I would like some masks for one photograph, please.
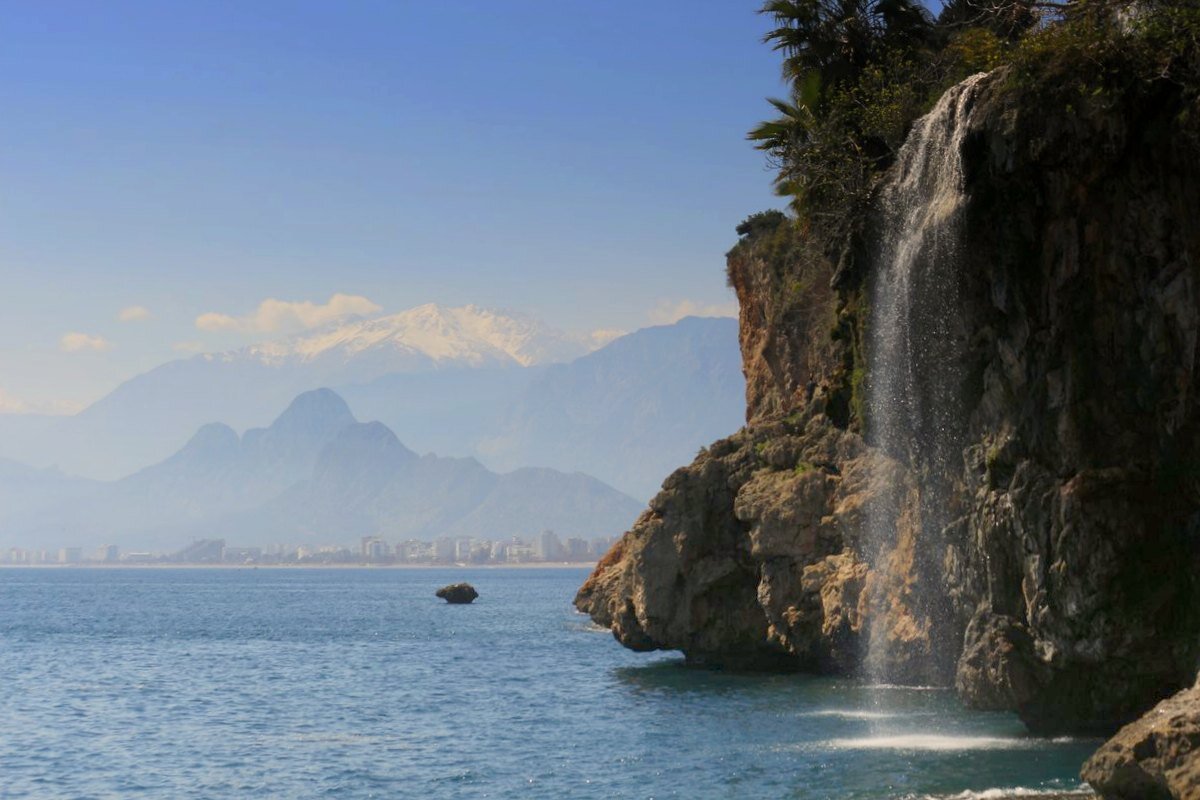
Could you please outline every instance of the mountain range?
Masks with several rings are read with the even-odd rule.
[[[517,535],[528,537],[548,527],[565,536],[612,536],[627,528],[642,507],[638,501],[589,476],[546,469],[520,469],[497,475],[472,458],[421,456],[403,445],[391,430],[381,422],[359,423],[341,396],[326,388],[300,394],[271,425],[239,434],[222,423],[204,424],[176,454],[125,478],[110,482],[84,481],[6,463],[0,485],[41,483],[38,501],[0,511],[0,545],[30,545],[40,542],[61,546],[93,546],[115,541],[124,547],[171,549],[199,536],[218,536],[239,544],[347,542],[364,535],[381,535],[391,539],[467,536],[501,539]]]
[[[602,336],[571,336],[526,316],[468,306],[453,308],[427,304],[395,315],[340,323],[312,333],[224,352],[171,361],[129,380],[79,414],[69,417],[0,415],[0,458],[110,482],[168,458],[202,425],[218,419],[236,431],[267,425],[275,412],[300,393],[321,386],[333,387],[362,417],[380,420],[414,451],[475,458],[485,467],[506,472],[523,467],[551,467],[590,474],[641,500],[648,499],[675,465],[688,460],[700,446],[742,424],[744,387],[734,319],[690,317],[671,325],[642,329],[605,343]]]
[[[537,464],[564,470],[580,470],[599,476],[635,496],[649,498],[681,460],[693,457],[704,441],[696,437],[710,433],[714,439],[740,426],[746,404],[735,320],[688,317],[673,325],[648,328],[618,339],[602,349],[565,364],[549,366],[532,381],[506,413],[496,433],[482,438],[476,450],[487,463],[497,469],[511,469],[523,464]]]

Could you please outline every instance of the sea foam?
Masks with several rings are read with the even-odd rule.
[[[921,751],[998,750],[1035,749],[1044,747],[1047,743],[1045,739],[982,736],[961,736],[917,733],[911,734],[832,739],[827,742],[827,746],[836,749],[883,749]]]

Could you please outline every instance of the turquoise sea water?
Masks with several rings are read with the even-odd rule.
[[[1078,786],[1077,769],[1096,741],[1030,739],[1010,715],[965,713],[945,691],[866,687],[852,682],[794,676],[722,673],[689,668],[671,654],[639,655],[626,651],[569,606],[585,570],[189,569],[63,569],[0,569],[0,798],[525,798],[884,798],[948,796],[997,788],[1068,789]],[[482,594],[473,606],[448,606],[432,596],[438,586],[465,578]]]

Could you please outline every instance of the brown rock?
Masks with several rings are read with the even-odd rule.
[[[795,668],[844,673],[856,671],[862,659],[872,603],[884,609],[891,661],[881,665],[881,673],[895,679],[929,682],[930,621],[910,606],[911,576],[872,580],[869,566],[860,554],[856,526],[865,509],[888,500],[879,493],[893,481],[906,482],[898,463],[872,454],[854,433],[837,429],[825,415],[783,425],[754,427],[715,445],[670,477],[644,514],[597,567],[576,596],[576,606],[613,631],[618,641],[635,650],[678,649],[695,662],[747,667]],[[912,567],[912,556],[895,558],[893,567],[901,572]]]
[[[1200,684],[1161,702],[1139,719],[1123,728],[1085,763],[1081,776],[1107,800],[1193,800],[1200,797]]]

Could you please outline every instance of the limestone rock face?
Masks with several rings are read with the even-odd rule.
[[[1085,763],[1081,776],[1107,800],[1187,800],[1200,796],[1200,685],[1181,692],[1157,705],[1141,718],[1123,728]]]
[[[1192,680],[1197,657],[1196,569],[1200,499],[1196,342],[1200,327],[1200,228],[1188,221],[1200,206],[1200,167],[1194,133],[1178,121],[1180,99],[1162,86],[1102,100],[1071,114],[1051,114],[1006,90],[998,74],[973,115],[975,130],[963,147],[967,193],[962,312],[972,323],[968,435],[959,490],[966,516],[949,542],[948,584],[966,633],[956,683],[965,700],[981,707],[1016,709],[1034,730],[1110,731]]]
[[[1183,113],[1189,101],[1168,85],[1139,86],[1068,108],[1064,99],[1023,95],[999,72],[979,82],[962,147],[964,193],[959,295],[962,337],[962,451],[938,482],[948,490],[938,531],[924,524],[926,475],[903,454],[876,450],[863,400],[871,375],[863,328],[870,315],[863,285],[876,263],[869,220],[832,253],[796,231],[745,239],[729,253],[729,277],[739,299],[749,425],[667,478],[662,491],[582,588],[575,603],[632,649],[679,649],[695,661],[869,674],[891,680],[953,684],[968,705],[1016,711],[1034,731],[1111,732],[1193,680],[1200,653],[1200,395],[1196,386],[1200,324],[1200,115]],[[895,520],[889,541],[865,542],[865,519]]]
[[[885,671],[890,679],[929,682],[927,632],[908,604],[907,584],[874,573],[859,554],[860,519],[870,504],[885,502],[899,465],[869,450],[857,434],[836,428],[823,413],[752,427],[711,446],[691,465],[675,472],[634,526],[598,566],[576,597],[576,606],[612,631],[621,643],[635,650],[679,649],[693,662],[739,667],[804,669],[845,674],[858,669],[869,634],[890,637],[895,660]],[[868,630],[864,622],[874,614],[886,622],[876,631]],[[876,599],[865,589],[874,581]],[[872,601],[884,607],[872,612]]]

